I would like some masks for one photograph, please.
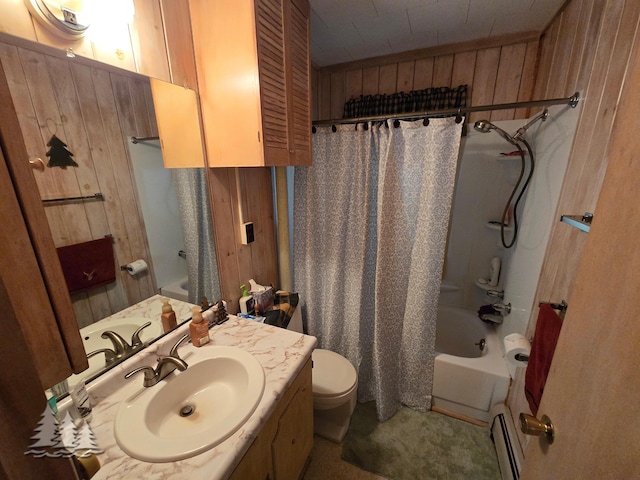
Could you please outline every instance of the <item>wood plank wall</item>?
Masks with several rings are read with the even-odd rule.
[[[314,120],[324,120],[342,118],[344,103],[349,99],[363,95],[389,94],[442,86],[456,87],[466,83],[469,87],[468,101],[471,106],[532,100],[539,42],[537,34],[525,34],[504,36],[479,42],[468,42],[359,61],[316,69],[313,81],[317,87],[314,100]],[[468,122],[487,117],[491,120],[503,120],[528,117],[528,109],[474,113],[470,115]]]
[[[571,0],[549,26],[542,39],[539,71],[534,93],[535,99],[567,96],[578,90],[581,94],[582,110],[555,218],[563,214],[581,214],[594,211],[596,223],[598,215],[596,207],[608,161],[608,153],[613,124],[631,56],[631,48],[640,23],[640,3],[632,0]],[[527,332],[528,337],[534,334],[539,301],[559,301],[566,299],[571,309],[572,292],[579,262],[586,242],[587,234],[558,221],[553,229],[546,254]],[[528,412],[528,407],[524,394],[524,369],[520,369],[511,389],[508,400],[515,420],[521,411]],[[518,432],[522,445],[531,439]],[[583,399],[575,399],[578,408]]]
[[[45,199],[91,195],[102,191],[106,201],[96,201],[48,204],[45,209],[56,247],[97,239],[109,234],[113,235],[116,266],[141,258],[152,266],[141,212],[138,206],[136,189],[126,141],[128,136],[156,136],[157,130],[148,78],[126,73],[120,74],[82,64],[71,60],[0,42],[0,58],[6,73],[29,155],[40,158],[47,164],[47,143],[54,133],[67,145],[79,167],[59,168],[46,168],[44,172],[34,171],[41,197]],[[156,289],[151,271],[133,277],[118,269],[116,282],[89,292],[71,295],[80,328],[155,294]]]

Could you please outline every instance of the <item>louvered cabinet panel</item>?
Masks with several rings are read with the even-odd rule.
[[[189,0],[194,49],[204,135],[209,167],[311,165],[310,143],[310,116],[309,5],[307,0]]]

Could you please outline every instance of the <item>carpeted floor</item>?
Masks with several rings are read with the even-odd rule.
[[[342,458],[348,462],[368,471],[378,474],[393,480],[437,479],[458,480],[499,480],[501,477],[494,446],[487,428],[481,427],[434,412],[417,412],[407,408],[402,408],[387,422],[377,423],[374,402],[364,404],[358,404],[351,419],[351,425],[343,443]]]

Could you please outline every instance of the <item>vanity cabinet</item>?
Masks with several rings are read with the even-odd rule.
[[[190,0],[190,13],[203,127],[209,167],[311,165],[311,118],[310,107],[309,4],[307,0]]]
[[[306,466],[313,443],[313,409],[311,360],[310,358],[277,405],[274,411],[257,437],[231,476],[231,480],[259,479],[272,480],[293,480],[301,478]]]

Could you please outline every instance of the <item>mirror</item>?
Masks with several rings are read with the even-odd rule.
[[[42,46],[20,47],[2,41],[0,45],[0,54],[10,87],[29,155],[40,158],[47,164],[53,154],[73,160],[78,166],[50,167],[34,172],[54,241],[57,247],[77,244],[111,236],[116,281],[71,294],[80,329],[97,327],[108,318],[122,320],[122,311],[127,312],[127,318],[145,318],[148,314],[159,320],[160,308],[158,296],[162,287],[187,285],[192,290],[191,303],[200,304],[200,286],[207,285],[207,298],[214,303],[220,296],[205,168],[163,169],[157,141],[132,145],[129,138],[158,136],[149,78],[94,63],[44,54]],[[173,216],[168,222],[172,229],[182,231],[183,247],[171,246],[169,253],[156,253],[153,241],[169,237],[162,223],[154,232],[147,228],[152,216],[169,220],[169,210]],[[129,146],[153,153],[155,174],[140,173],[142,179],[137,179],[138,161]],[[189,302],[174,300],[172,304],[180,322],[190,318]],[[119,268],[143,259],[148,267],[133,275]],[[129,308],[134,305],[149,307],[148,301],[157,305],[144,315],[135,315]],[[146,196],[145,189],[158,195],[144,209],[139,201]],[[149,343],[161,332],[151,335],[153,328],[147,327],[141,337]],[[121,336],[131,341],[131,329],[140,323],[128,323]],[[170,186],[174,187],[174,199],[168,201]],[[203,279],[201,272],[209,272],[211,279]],[[175,269],[166,275],[165,264]],[[97,272],[81,272],[91,278]],[[181,250],[186,251],[186,259],[179,256]],[[104,354],[98,356],[106,363]]]

